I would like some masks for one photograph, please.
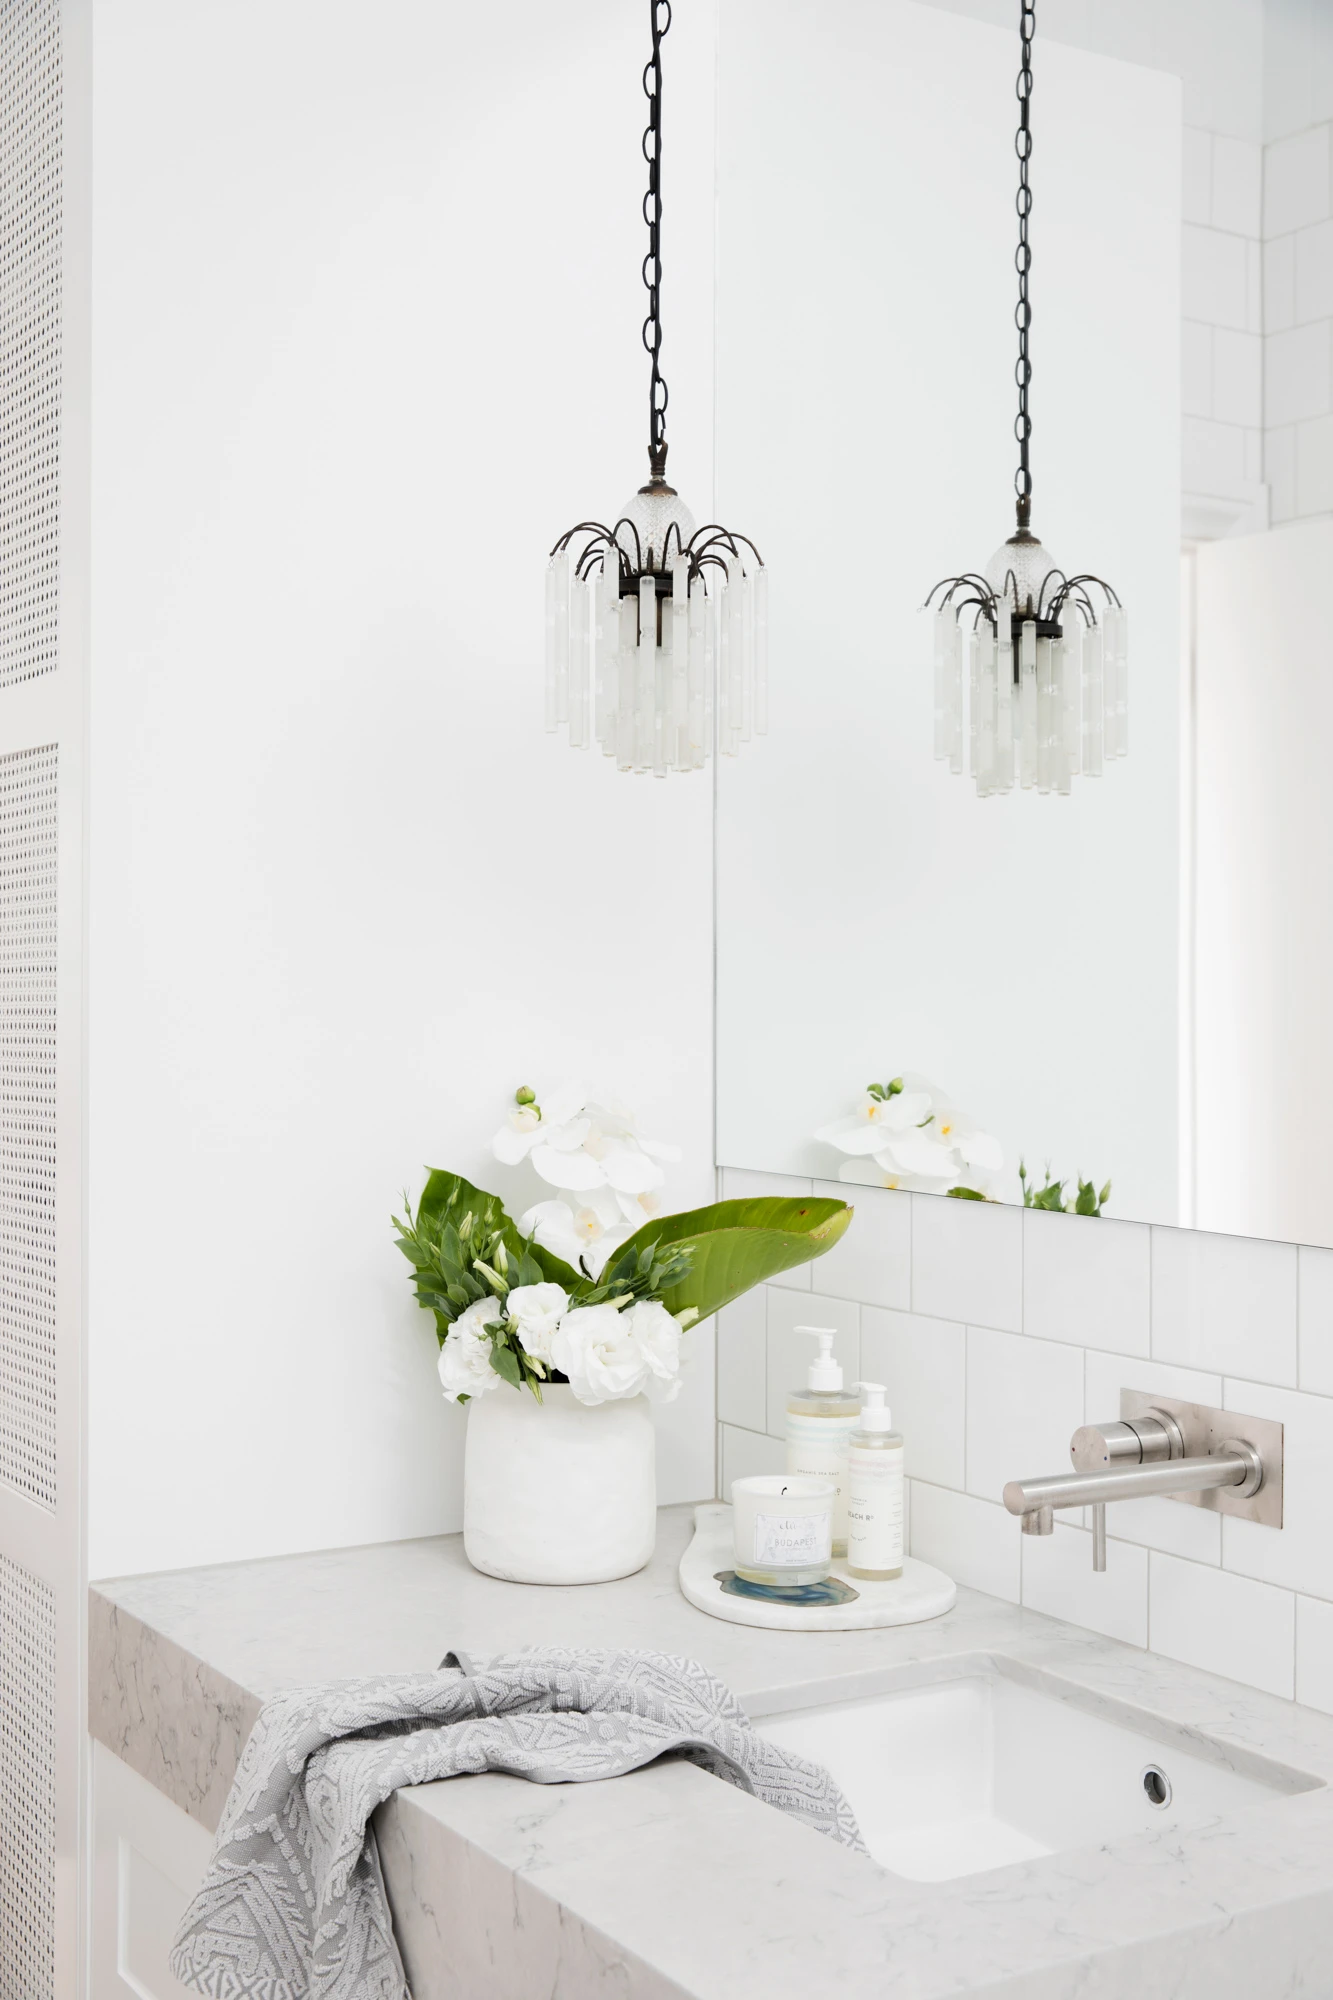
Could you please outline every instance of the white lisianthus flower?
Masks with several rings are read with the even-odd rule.
[[[569,1297],[563,1287],[550,1281],[534,1285],[513,1288],[509,1293],[506,1302],[508,1313],[517,1323],[519,1341],[526,1353],[549,1367],[551,1363],[551,1343],[562,1316],[569,1308]]]
[[[588,1405],[631,1397],[643,1390],[652,1371],[642,1342],[635,1337],[629,1312],[608,1303],[574,1309],[563,1317],[552,1342],[553,1365],[566,1376],[577,1400]]]
[[[645,1392],[655,1401],[666,1402],[673,1400],[681,1388],[682,1332],[678,1322],[660,1301],[640,1300],[621,1314],[644,1356],[649,1372],[644,1383]]]
[[[492,1343],[484,1327],[505,1319],[505,1306],[498,1298],[487,1298],[473,1303],[454,1321],[440,1350],[438,1368],[446,1399],[456,1403],[461,1396],[475,1397],[499,1385],[502,1379],[491,1366]]]

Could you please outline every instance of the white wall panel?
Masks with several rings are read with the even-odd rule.
[[[711,778],[631,779],[543,734],[541,657],[545,552],[565,526],[619,504],[645,475],[640,83],[646,15],[613,0],[471,9],[395,0],[374,9],[301,0],[119,0],[98,11],[96,349],[91,1355],[94,1572],[128,1571],[457,1528],[462,1424],[437,1391],[433,1325],[413,1304],[388,1215],[428,1162],[501,1183],[485,1145],[515,1084],[603,1074],[639,1103],[647,1130],[685,1147],[667,1196],[682,1207],[711,1194]],[[664,362],[672,390],[671,471],[703,520],[711,507],[711,17],[682,8],[666,47]],[[711,1417],[691,1399],[664,1412],[666,1499],[712,1490]]]

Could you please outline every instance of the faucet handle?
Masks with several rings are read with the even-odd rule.
[[[1183,1436],[1174,1418],[1166,1411],[1155,1411],[1130,1422],[1120,1421],[1080,1426],[1072,1435],[1070,1449],[1071,1460],[1076,1469],[1087,1472],[1099,1472],[1122,1466],[1163,1462],[1183,1457],[1185,1453]]]

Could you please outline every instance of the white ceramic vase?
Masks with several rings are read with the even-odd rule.
[[[653,1553],[656,1526],[655,1435],[648,1402],[642,1395],[589,1407],[577,1402],[569,1384],[546,1384],[540,1406],[530,1390],[503,1385],[469,1402],[464,1483],[464,1545],[469,1560],[478,1570],[509,1581],[570,1585],[612,1580],[641,1570]]]

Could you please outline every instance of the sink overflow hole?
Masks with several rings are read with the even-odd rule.
[[[1164,1772],[1158,1767],[1154,1765],[1146,1768],[1142,1775],[1143,1790],[1150,1804],[1156,1808],[1164,1808],[1171,1801],[1172,1791],[1170,1783]]]

